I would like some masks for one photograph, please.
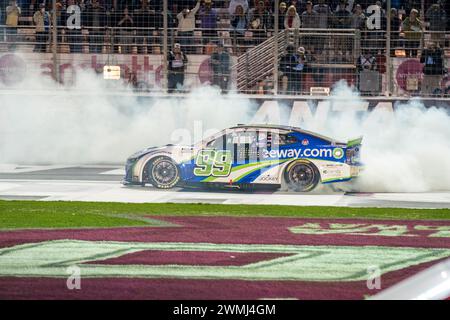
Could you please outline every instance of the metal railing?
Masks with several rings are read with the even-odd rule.
[[[446,63],[449,56],[449,34],[444,31],[430,31],[426,30],[411,32],[391,29],[390,33],[383,29],[374,30],[344,29],[309,29],[301,28],[285,30],[283,26],[273,29],[251,30],[251,26],[238,32],[231,25],[230,16],[225,4],[218,10],[218,28],[199,28],[198,16],[193,30],[181,32],[177,26],[175,14],[155,12],[148,16],[153,27],[118,27],[117,23],[107,22],[102,28],[83,25],[79,28],[57,27],[49,26],[39,33],[29,20],[15,28],[0,25],[0,52],[33,53],[53,53],[53,70],[59,70],[58,66],[71,59],[66,55],[75,54],[98,54],[99,63],[113,63],[116,57],[124,55],[153,56],[162,63],[149,71],[154,73],[155,82],[147,87],[162,91],[167,85],[167,55],[175,43],[180,43],[183,51],[189,55],[211,56],[216,50],[217,44],[222,43],[225,49],[233,59],[228,74],[232,83],[224,91],[234,90],[241,93],[305,95],[332,87],[338,80],[345,80],[359,89],[363,95],[407,95],[449,96],[449,90],[445,64],[440,75],[423,74],[423,57],[432,41],[440,46]],[[295,71],[285,68],[287,56],[286,49],[289,45],[294,47],[294,54],[299,55],[298,48],[302,49],[302,59]],[[204,60],[190,59],[186,75],[193,78],[200,78],[201,69],[208,62]],[[149,75],[136,74],[139,82],[148,81]],[[209,65],[209,72],[215,73],[213,66]],[[432,85],[433,90],[423,88]],[[271,14],[275,19],[282,17]],[[29,59],[40,60],[34,56]],[[86,58],[76,57],[82,61]],[[197,83],[208,81],[204,79]]]

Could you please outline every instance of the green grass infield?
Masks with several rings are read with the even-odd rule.
[[[263,205],[231,205],[209,204],[176,204],[172,203],[156,204],[107,203],[91,202],[49,202],[27,201],[0,201],[0,229],[47,228],[123,227],[128,226],[162,226],[161,221],[151,219],[147,216],[196,216],[275,217],[322,218],[344,218],[409,220],[413,219],[422,220],[450,220],[450,209],[413,209],[391,208],[358,208],[336,207],[310,207]]]

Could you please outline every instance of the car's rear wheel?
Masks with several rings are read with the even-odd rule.
[[[144,176],[146,176],[148,180],[154,187],[162,189],[168,189],[172,188],[176,186],[180,179],[180,175],[178,167],[174,161],[168,157],[158,157],[153,160],[149,162],[146,166],[144,170]]]
[[[284,174],[287,185],[290,190],[298,192],[307,192],[311,191],[318,185],[320,178],[319,172],[315,165],[310,162],[306,160],[296,160],[287,166]]]

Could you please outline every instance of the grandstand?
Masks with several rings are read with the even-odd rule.
[[[141,92],[164,91],[172,85],[176,91],[186,92],[202,84],[209,83],[220,86],[224,92],[235,92],[247,94],[304,95],[321,93],[326,94],[336,81],[343,80],[357,87],[363,95],[414,96],[449,97],[450,93],[450,81],[445,66],[450,62],[448,1],[429,1],[317,0],[313,2],[298,0],[285,1],[263,0],[169,0],[165,1],[127,0],[61,0],[53,1],[27,0],[18,1],[0,0],[0,80],[7,78],[4,73],[15,69],[18,59],[12,59],[11,54],[19,56],[26,64],[27,72],[49,73],[58,81],[70,84],[78,67],[91,68],[101,74],[104,65],[121,65],[121,78]],[[180,44],[186,59],[182,69],[173,68],[170,56],[175,44]],[[177,80],[170,75],[183,73],[183,81]],[[2,85],[11,85],[4,81]]]

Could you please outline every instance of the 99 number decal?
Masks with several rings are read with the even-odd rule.
[[[197,155],[195,163],[196,167],[194,170],[194,175],[199,176],[206,176],[225,177],[229,175],[231,171],[232,163],[232,156],[230,151],[220,150],[222,151],[208,150],[201,150]]]

